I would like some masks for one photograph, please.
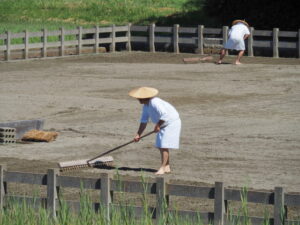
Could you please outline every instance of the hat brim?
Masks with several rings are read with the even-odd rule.
[[[132,90],[128,93],[129,95],[130,96],[134,98],[141,99],[145,99],[154,97],[160,92],[157,89],[149,87],[139,87],[141,88],[136,88]]]
[[[235,20],[232,22],[232,26],[238,23],[242,23],[248,27],[250,27],[248,23],[244,20]]]

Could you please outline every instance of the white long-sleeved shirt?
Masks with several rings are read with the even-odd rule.
[[[141,119],[141,123],[146,123],[150,120],[148,119],[151,118],[152,122],[156,124],[159,120],[163,120],[167,124],[175,120],[179,119],[179,114],[175,108],[169,103],[157,97],[151,98],[148,104],[144,104],[143,107]]]

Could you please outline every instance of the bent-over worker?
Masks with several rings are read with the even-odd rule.
[[[134,141],[138,142],[142,134],[145,129],[150,118],[155,125],[153,130],[157,133],[156,138],[156,142],[155,146],[160,150],[161,158],[161,165],[155,175],[160,175],[171,172],[170,163],[169,149],[179,149],[179,143],[181,127],[181,122],[179,114],[175,108],[169,103],[155,96],[158,94],[158,90],[154,88],[148,87],[142,87],[131,90],[129,93],[130,96],[136,98],[143,105],[139,128],[135,137],[134,136]]]
[[[228,49],[237,50],[238,52],[237,59],[236,57],[235,65],[237,65],[241,64],[240,60],[244,53],[245,49],[245,45],[244,40],[248,38],[250,36],[249,25],[246,21],[242,20],[235,20],[232,22],[232,26],[230,30],[228,35],[229,39],[228,40],[225,44],[223,49],[221,50],[220,54],[220,58],[217,64],[221,64],[224,57],[225,56]]]

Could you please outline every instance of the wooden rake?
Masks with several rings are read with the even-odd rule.
[[[75,160],[71,161],[67,161],[58,163],[58,165],[60,169],[60,171],[64,171],[78,169],[92,167],[102,167],[100,166],[106,167],[104,166],[109,167],[113,166],[113,158],[112,156],[108,156],[104,157],[106,155],[132,143],[136,141],[132,140],[128,142],[98,155],[93,158],[89,159]],[[140,137],[140,139],[141,139],[155,133],[155,131],[152,131]]]

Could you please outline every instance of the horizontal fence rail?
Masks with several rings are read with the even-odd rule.
[[[56,212],[59,207],[59,197],[58,193],[60,188],[80,188],[96,190],[100,191],[99,198],[100,202],[96,202],[92,203],[94,208],[98,209],[103,206],[107,208],[107,215],[109,215],[111,206],[120,207],[114,203],[113,192],[124,192],[154,194],[156,197],[156,207],[149,207],[153,215],[153,219],[159,219],[166,203],[169,213],[175,210],[169,209],[169,196],[176,196],[209,199],[214,201],[214,212],[201,212],[185,210],[176,211],[176,214],[180,216],[187,216],[191,218],[197,218],[199,214],[204,224],[212,222],[216,225],[221,225],[226,224],[228,214],[227,205],[227,201],[242,201],[243,189],[225,188],[223,182],[216,182],[214,186],[210,187],[174,184],[169,184],[164,177],[157,177],[155,182],[124,181],[113,179],[112,174],[102,173],[99,178],[88,178],[65,176],[61,176],[58,169],[49,169],[47,174],[40,174],[16,172],[7,171],[5,165],[0,165],[0,204],[1,208],[5,207],[5,203],[7,199],[13,197],[14,200],[25,201],[30,204],[35,204],[44,206],[50,211],[52,216],[56,217]],[[269,224],[279,225],[280,224],[299,224],[300,221],[295,221],[287,220],[287,207],[300,207],[300,193],[285,193],[283,187],[275,187],[274,191],[246,191],[247,202],[252,203],[258,203],[274,206],[274,217],[269,219]],[[46,198],[32,197],[25,197],[8,195],[7,184],[12,182],[46,186],[47,193]],[[72,209],[76,211],[80,209],[80,203],[75,201],[66,201]],[[265,218],[253,217],[249,217],[253,225],[258,224],[263,224]],[[141,216],[143,212],[143,207],[136,206],[132,206],[137,216]],[[282,219],[282,209],[286,209],[284,217]]]
[[[78,27],[77,29],[67,30],[63,29],[51,31],[46,29],[38,32],[30,32],[26,30],[20,33],[12,33],[8,31],[4,34],[0,34],[0,60],[39,58],[44,58],[52,56],[56,56],[61,57],[69,55],[79,55],[87,53],[92,53],[96,54],[101,52],[101,47],[108,48],[110,52],[115,52],[117,44],[123,44],[123,48],[130,52],[134,44],[142,44],[146,46],[148,51],[154,52],[163,45],[165,49],[173,51],[174,53],[185,52],[187,48],[192,49],[196,52],[204,55],[205,49],[222,48],[228,37],[229,27],[225,26],[221,28],[207,28],[202,25],[195,27],[180,27],[177,23],[171,27],[151,25],[145,26],[133,25],[129,24],[124,26],[118,26],[86,28]],[[277,28],[270,30],[255,30],[252,26],[250,29],[250,36],[246,41],[246,51],[248,56],[263,56],[258,50],[263,49],[267,49],[276,58],[280,57],[282,51],[291,52],[294,57],[300,58],[300,31],[282,31]]]

